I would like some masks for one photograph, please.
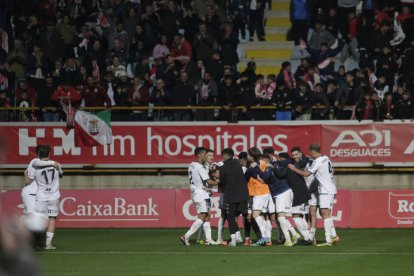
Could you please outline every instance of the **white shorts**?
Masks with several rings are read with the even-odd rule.
[[[312,206],[318,206],[319,204],[319,197],[318,193],[313,193],[311,194],[311,198],[308,202],[309,205]]]
[[[303,202],[303,204],[301,204],[297,206],[293,206],[292,209],[292,214],[306,214],[306,206]]]
[[[57,216],[59,212],[59,199],[55,200],[43,201],[36,201],[35,204],[34,210],[34,214],[38,216],[49,217],[57,217]]]
[[[319,197],[319,208],[322,209],[330,209],[332,210],[335,198],[336,195],[330,194],[320,194]]]
[[[211,208],[211,200],[209,198],[202,201],[196,202],[194,202],[196,208],[197,214],[204,213],[209,213]]]
[[[23,203],[24,209],[24,214],[28,215],[29,214],[33,214],[35,209],[36,197],[36,195],[30,194],[26,194],[22,193],[21,195]]]
[[[269,195],[269,199],[268,206],[266,211],[268,212],[266,213],[273,214],[276,212],[276,209],[274,201],[272,197],[270,196],[272,195]]]
[[[291,213],[291,211],[293,200],[293,193],[291,189],[288,190],[276,196],[275,198],[276,212],[279,213],[283,213],[281,212],[287,213]]]
[[[270,194],[264,194],[266,195],[253,196],[253,199],[252,210],[255,211],[267,212],[268,205],[269,203],[269,199],[271,198]]]

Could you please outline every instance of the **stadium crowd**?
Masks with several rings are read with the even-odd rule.
[[[300,65],[294,71],[290,61],[284,62],[279,72],[265,76],[255,73],[256,64],[253,59],[242,73],[237,70],[239,38],[243,41],[256,31],[259,41],[265,40],[263,18],[270,1],[258,0],[183,0],[179,1],[157,0],[5,0],[0,3],[0,107],[39,107],[17,112],[0,109],[0,121],[54,121],[65,120],[60,101],[69,96],[74,107],[144,107],[146,110],[112,110],[112,120],[124,121],[255,120],[402,119],[414,118],[414,107],[411,94],[414,90],[414,71],[409,68],[414,62],[414,18],[412,0],[337,0],[292,0],[290,13],[292,28],[287,34],[302,54]],[[216,109],[158,110],[156,106],[221,106]],[[346,71],[350,60],[356,64],[355,69]],[[274,109],[257,109],[256,106],[270,106]]]

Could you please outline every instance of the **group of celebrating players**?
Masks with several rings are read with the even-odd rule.
[[[282,152],[275,156],[274,148],[265,148],[262,153],[257,147],[252,147],[246,152],[241,152],[236,159],[231,148],[224,149],[222,153],[223,162],[213,163],[214,154],[212,150],[199,147],[195,149],[196,160],[189,165],[188,171],[192,200],[199,216],[187,232],[180,239],[184,245],[190,245],[190,237],[198,231],[197,243],[212,245],[224,245],[235,246],[239,244],[257,246],[272,245],[272,232],[273,224],[277,225],[279,232],[278,244],[286,246],[301,245],[331,246],[340,239],[336,232],[331,214],[337,191],[333,174],[333,167],[329,157],[322,155],[319,144],[311,144],[309,148],[310,158],[303,154],[299,147],[291,148],[290,156],[287,152]],[[218,238],[216,242],[212,239],[210,222],[211,196],[217,190],[220,194],[220,202],[221,216],[218,223]],[[325,241],[317,244],[315,237],[317,213],[318,208],[324,223]],[[237,218],[243,214],[245,236],[243,240],[237,224]],[[223,240],[223,230],[226,219],[229,225],[230,241]],[[254,243],[250,240],[250,231],[252,227],[258,240]],[[286,217],[291,214],[296,229]]]

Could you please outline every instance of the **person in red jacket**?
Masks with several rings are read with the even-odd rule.
[[[174,39],[171,49],[171,56],[175,58],[177,60],[187,62],[191,60],[192,56],[192,48],[190,43],[180,34],[175,34]]]
[[[74,87],[70,86],[68,80],[63,79],[61,83],[62,83],[62,85],[58,87],[54,93],[51,98],[53,102],[54,101],[62,100],[63,103],[67,105],[69,102],[69,98],[72,106],[79,106],[80,102],[82,98],[80,94]]]
[[[111,101],[107,94],[103,89],[102,86],[95,82],[93,77],[88,75],[87,80],[87,85],[84,86],[81,92],[81,96],[84,101],[85,108],[86,107],[102,107],[106,106],[107,108],[111,108]]]

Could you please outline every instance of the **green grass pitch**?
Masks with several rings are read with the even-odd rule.
[[[183,246],[178,237],[187,230],[183,229],[58,229],[54,241],[57,251],[39,251],[35,252],[40,264],[42,275],[158,275],[307,275],[353,275],[414,275],[414,229],[337,229],[341,241],[332,247],[301,246],[289,247],[278,246],[254,247],[233,247],[193,245],[189,247]],[[317,238],[322,239],[324,230],[318,229]],[[217,232],[213,231],[214,238]]]

